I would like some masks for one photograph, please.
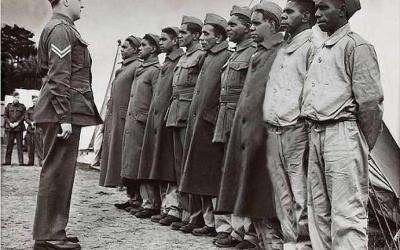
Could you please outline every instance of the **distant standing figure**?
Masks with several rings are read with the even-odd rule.
[[[37,96],[32,96],[32,98],[33,106],[27,109],[26,113],[25,114],[25,120],[28,125],[27,128],[26,138],[26,142],[28,153],[28,166],[32,166],[34,165],[35,151],[37,150],[35,146],[35,134],[36,126],[33,121],[33,117],[34,107],[36,106],[38,98]]]

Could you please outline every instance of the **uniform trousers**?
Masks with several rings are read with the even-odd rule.
[[[367,249],[367,229],[368,215],[367,211],[368,191],[368,176],[369,172],[368,158],[369,150],[365,138],[359,128],[356,121],[330,121],[323,124],[310,122],[310,132],[309,136],[310,146],[308,177],[308,212],[310,235],[313,248],[322,250],[327,249],[339,250],[350,249]]]
[[[5,158],[5,163],[11,163],[12,152],[14,147],[14,142],[16,139],[17,143],[17,148],[19,164],[22,165],[23,163],[23,132],[21,131],[8,131],[7,138],[7,142]]]
[[[65,229],[69,219],[70,204],[76,166],[81,128],[80,126],[72,125],[72,133],[67,140],[56,137],[60,127],[58,123],[43,123],[39,125],[42,129],[44,136],[43,140],[44,150],[44,159],[39,184],[39,190],[37,198],[37,203],[33,229],[33,240],[64,240],[66,237]]]
[[[26,137],[27,148],[28,154],[28,165],[34,165],[35,153],[35,133],[33,132],[27,132]]]
[[[285,243],[295,243],[297,249],[311,249],[311,244],[309,236],[307,212],[307,184],[308,144],[308,135],[307,124],[303,121],[296,123],[298,124],[284,127],[278,127],[267,124],[267,166],[273,178],[271,178],[273,183],[276,203],[276,212],[280,222]]]

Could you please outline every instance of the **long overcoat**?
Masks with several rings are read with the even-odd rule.
[[[174,69],[177,64],[180,57],[184,54],[183,50],[179,48],[167,55],[164,63],[161,68],[151,104],[144,134],[143,145],[140,160],[138,176],[137,178],[141,180],[150,180],[157,181],[176,182],[176,173],[173,146],[173,142],[172,127],[166,127],[166,121],[165,117],[169,106],[171,102],[172,90],[172,84]]]
[[[135,72],[135,78],[131,90],[130,100],[129,102],[124,131],[122,160],[121,177],[134,180],[137,180],[144,133],[154,89],[155,89],[160,69],[159,61],[157,56],[149,58],[142,62]]]
[[[207,54],[197,80],[192,101],[189,112],[189,119],[183,150],[183,170],[179,190],[182,192],[202,195],[217,196],[218,194],[224,150],[223,144],[216,144],[212,142],[214,130],[218,113],[219,101],[219,97],[221,86],[221,71],[222,67],[230,57],[231,53],[228,49],[228,42],[223,42],[213,47]]]
[[[221,183],[216,213],[233,213],[238,215],[247,216],[254,218],[276,218],[274,201],[274,197],[271,180],[266,165],[266,136],[263,119],[262,109],[265,92],[265,87],[268,80],[268,75],[277,52],[283,40],[282,35],[276,34],[266,41],[258,45],[257,51],[252,57],[250,61],[250,65],[243,89],[240,97],[235,115],[223,165]]]
[[[111,95],[108,104],[108,110],[105,122],[104,135],[100,167],[101,170],[100,175],[100,180],[99,184],[102,186],[112,186],[121,185],[121,178],[120,174],[121,170],[122,148],[122,142],[126,115],[129,102],[131,88],[134,78],[134,73],[140,64],[140,60],[136,56],[125,60],[124,61],[121,68],[116,71],[115,77],[112,83]]]

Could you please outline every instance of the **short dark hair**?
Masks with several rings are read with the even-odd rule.
[[[132,40],[128,38],[124,40],[127,41],[131,47],[137,49],[140,45],[139,46],[132,41]]]
[[[316,10],[314,1],[306,0],[288,0],[295,3],[299,5],[301,13],[304,14],[305,12],[309,12],[310,14],[310,18],[309,23],[310,25],[314,25],[316,21],[315,14]],[[342,0],[336,0],[339,1],[344,1]]]
[[[238,17],[238,18],[242,25],[247,26],[245,27],[250,28],[251,24],[251,19],[249,17],[242,14],[237,13],[235,14],[232,15]]]
[[[262,14],[264,20],[274,23],[275,31],[276,32],[278,32],[280,28],[279,21],[276,17],[269,12],[261,9],[257,9],[253,12],[257,12]]]
[[[226,29],[225,29],[222,27],[218,25],[209,24],[213,27],[215,35],[218,36],[222,36],[222,40],[225,41],[227,38],[227,34]]]
[[[177,35],[175,31],[170,28],[164,28],[161,30],[164,34],[165,32],[170,38],[171,39],[176,39],[178,35]]]
[[[187,25],[187,29],[191,34],[198,33],[200,37],[201,34],[202,28],[200,25],[192,23],[186,23]]]
[[[156,48],[156,52],[154,52],[158,54],[159,52],[159,47],[157,43],[156,45],[156,41],[155,41],[150,37],[152,36],[148,36],[146,35],[142,38],[147,41],[148,41],[151,46]]]
[[[52,8],[53,8],[61,1],[59,0],[54,0],[50,1]]]

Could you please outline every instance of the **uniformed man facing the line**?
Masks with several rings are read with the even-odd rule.
[[[185,52],[179,47],[178,40],[179,28],[175,27],[167,27],[162,30],[160,37],[160,51],[166,53],[164,62],[162,66],[159,74],[151,103],[145,130],[139,168],[138,179],[145,181],[150,181],[159,186],[159,192],[154,194],[161,197],[162,210],[160,215],[152,215],[152,222],[157,222],[168,227],[171,223],[180,221],[181,214],[177,193],[176,174],[177,172],[174,159],[172,128],[167,128],[165,118],[172,94],[172,84],[174,69],[180,58]]]
[[[256,229],[259,238],[263,240],[264,249],[282,249],[279,222],[277,218],[274,203],[274,194],[270,174],[266,166],[266,146],[264,124],[262,117],[262,108],[265,92],[265,88],[271,68],[277,53],[283,41],[283,36],[278,32],[280,25],[282,10],[276,3],[264,1],[253,7],[251,18],[251,36],[257,44],[257,50],[250,59],[248,73],[237,106],[227,147],[223,171],[217,211],[222,212],[230,212],[237,215],[251,217],[253,223],[248,231]],[[257,249],[259,243],[256,237],[243,239],[235,248],[242,249]]]
[[[212,199],[218,197],[219,186],[223,156],[223,145],[219,143],[217,144],[212,143],[213,134],[218,113],[219,99],[219,95],[221,88],[221,70],[231,54],[228,50],[228,45],[226,32],[227,22],[224,18],[212,13],[207,13],[204,22],[200,42],[204,50],[207,52],[194,89],[194,93],[189,112],[188,123],[183,150],[183,165],[182,177],[180,181],[179,191],[191,194],[193,198],[201,201],[201,208],[197,210],[192,210],[190,223],[181,231],[200,236],[203,235],[216,236]],[[202,214],[205,223],[205,227],[197,228],[193,227],[195,219]],[[206,161],[204,159],[213,159]]]
[[[277,213],[280,221],[285,243],[295,245],[297,249],[311,249],[311,243],[309,238],[307,216],[307,186],[308,132],[306,123],[303,119],[299,119],[300,114],[301,96],[305,77],[312,59],[314,48],[311,40],[312,34],[311,28],[314,24],[315,3],[310,0],[289,0],[283,11],[281,27],[286,31],[286,40],[278,53],[271,69],[266,87],[263,108],[263,115],[267,130],[267,165],[272,177],[277,205]]]
[[[105,124],[106,135],[104,136],[102,150],[100,169],[101,168],[99,186],[114,187],[124,185],[127,187],[127,194],[129,199],[127,202],[114,204],[117,208],[122,209],[129,210],[133,207],[135,208],[140,207],[140,201],[139,188],[137,184],[121,178],[122,143],[125,123],[125,119],[129,102],[131,89],[133,83],[136,70],[141,65],[141,60],[139,57],[139,48],[141,39],[132,35],[125,39],[121,47],[121,56],[123,60],[121,68],[116,71],[114,80],[112,81],[110,97],[107,106],[107,116]]]
[[[314,249],[367,249],[367,231],[368,217],[367,208],[369,179],[368,156],[374,145],[381,131],[383,108],[383,94],[377,57],[373,46],[359,35],[352,31],[348,21],[355,12],[361,8],[359,0],[316,0],[316,14],[317,22],[322,31],[327,32],[329,37],[315,55],[305,81],[302,100],[301,115],[307,118],[310,124],[310,147],[308,173],[308,213],[311,242]]]
[[[142,201],[141,207],[137,208],[131,208],[130,213],[139,218],[149,218],[153,215],[159,214],[161,205],[158,186],[147,180],[138,180],[141,151],[143,144],[143,139],[150,105],[159,75],[160,67],[158,56],[160,51],[159,44],[159,36],[152,34],[147,34],[142,38],[139,50],[139,55],[142,60],[140,65],[135,72],[134,81],[132,85],[129,103],[126,116],[126,120],[124,130],[122,160],[121,177],[127,179],[127,181],[139,184]]]
[[[25,115],[25,122],[28,124],[26,132],[26,139],[28,154],[28,161],[27,165],[32,167],[35,163],[34,161],[35,157],[35,153],[37,149],[35,146],[36,142],[35,137],[36,125],[34,124],[33,117],[33,112],[38,100],[38,96],[32,96],[32,100],[33,106],[28,108]]]
[[[179,184],[181,176],[182,157],[182,153],[190,105],[193,95],[194,87],[204,60],[205,52],[201,50],[201,46],[199,43],[199,38],[201,34],[201,30],[203,25],[202,21],[195,17],[183,16],[178,38],[179,47],[186,47],[186,52],[179,60],[174,71],[172,86],[172,100],[166,116],[167,117],[166,126],[173,128],[174,150],[175,165],[177,170],[177,183]],[[193,200],[191,203],[189,194],[183,194],[179,193],[179,206],[182,211],[181,218],[183,222],[176,222],[171,224],[172,229],[177,230],[189,223],[190,207],[195,210],[201,206]]]
[[[26,108],[25,105],[19,102],[20,97],[18,92],[13,92],[13,101],[6,106],[4,112],[4,124],[5,130],[7,134],[7,144],[5,157],[5,161],[3,165],[11,165],[11,161],[12,153],[14,146],[14,141],[17,140],[17,148],[19,164],[24,166],[23,159],[23,131],[26,129],[24,124]]]
[[[83,6],[80,0],[50,0],[53,10],[53,16],[44,28],[39,41],[38,52],[39,66],[44,77],[44,81],[34,113],[34,121],[42,128],[44,136],[44,159],[40,179],[33,233],[33,237],[35,241],[35,249],[80,249],[80,244],[71,242],[72,238],[68,237],[65,230],[68,222],[71,197],[76,165],[81,127],[85,126],[98,125],[102,122],[94,102],[91,83],[92,78],[91,71],[91,59],[87,44],[74,25],[74,21],[79,19]]]

